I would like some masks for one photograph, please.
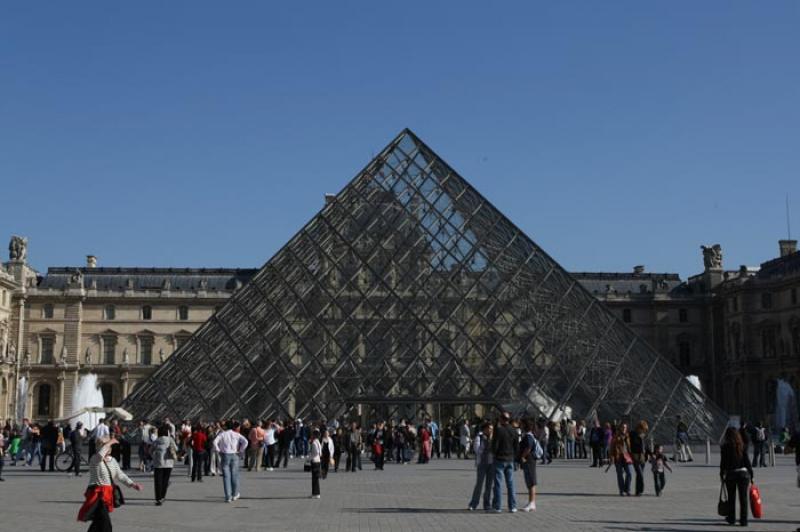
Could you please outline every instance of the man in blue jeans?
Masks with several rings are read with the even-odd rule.
[[[492,440],[492,452],[494,456],[494,475],[495,473],[493,500],[493,510],[496,514],[501,512],[502,494],[502,485],[504,477],[507,492],[509,512],[513,513],[517,512],[513,478],[514,470],[513,464],[518,444],[516,431],[509,426],[511,415],[507,412],[503,412]]]
[[[240,498],[239,485],[239,455],[244,452],[248,445],[248,440],[235,430],[239,428],[239,423],[235,421],[228,421],[225,426],[225,430],[216,437],[213,444],[214,448],[220,455],[225,499],[226,504]]]

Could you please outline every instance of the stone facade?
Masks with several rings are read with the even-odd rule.
[[[258,270],[246,269],[98,268],[96,258],[88,255],[86,267],[51,267],[41,276],[27,263],[27,242],[18,239],[9,247],[11,259],[0,270],[0,417],[14,417],[18,378],[25,377],[28,383],[25,415],[39,419],[69,415],[72,409],[72,394],[82,373],[96,373],[107,405],[116,405],[170,355]],[[775,404],[776,379],[784,379],[796,389],[800,381],[800,261],[795,241],[781,241],[781,256],[756,268],[741,267],[733,271],[723,270],[720,246],[703,246],[704,271],[684,281],[675,273],[651,273],[638,266],[630,273],[578,272],[571,274],[643,338],[686,374],[696,376],[705,392],[730,413],[770,422]]]

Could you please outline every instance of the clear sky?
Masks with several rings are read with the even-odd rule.
[[[101,266],[259,267],[322,206],[324,192],[336,192],[405,126],[413,130],[567,269],[628,271],[637,263],[652,271],[698,272],[702,266],[700,244],[721,243],[728,269],[777,257],[777,240],[786,236],[785,195],[790,194],[796,235],[800,227],[800,2],[681,1],[677,2],[207,2],[193,1],[8,2],[0,8],[0,234],[4,245],[11,233],[28,235],[33,266],[82,265],[86,254],[97,254]]]

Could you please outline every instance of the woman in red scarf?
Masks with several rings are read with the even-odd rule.
[[[102,438],[97,441],[98,451],[90,458],[89,467],[90,481],[84,495],[85,501],[79,511],[78,521],[93,521],[88,532],[111,532],[112,528],[109,513],[114,511],[113,498],[113,485],[118,482],[138,491],[142,489],[142,485],[134,482],[122,471],[118,463],[110,454],[112,446],[118,442],[113,438]]]

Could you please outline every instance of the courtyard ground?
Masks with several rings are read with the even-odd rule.
[[[184,467],[176,467],[165,506],[154,507],[152,476],[132,471],[132,477],[146,486],[142,492],[125,489],[128,504],[111,514],[115,531],[202,531],[237,530],[322,532],[327,531],[360,531],[453,530],[464,531],[545,529],[549,532],[596,530],[637,531],[714,531],[731,530],[716,514],[719,481],[717,467],[704,465],[700,463],[674,465],[674,474],[667,474],[667,488],[662,497],[656,498],[648,471],[645,497],[620,497],[617,493],[613,469],[606,473],[581,462],[557,462],[539,468],[538,510],[531,514],[490,514],[466,511],[474,477],[471,460],[434,460],[430,465],[386,465],[385,471],[375,471],[365,462],[363,471],[355,473],[335,472],[322,482],[322,499],[310,501],[310,474],[303,472],[300,460],[290,462],[289,468],[268,472],[242,472],[242,499],[231,504],[223,503],[221,478],[209,477],[202,483],[190,483]],[[61,473],[41,473],[38,468],[10,467],[7,462],[4,474],[6,482],[0,484],[0,531],[75,531],[88,529],[88,525],[74,521],[89,475],[78,478]],[[763,494],[765,512],[763,520],[751,519],[750,531],[794,531],[800,524],[800,491],[792,458],[779,456],[777,468],[756,469],[756,481]],[[521,474],[516,473],[516,490],[519,507],[526,502]]]

